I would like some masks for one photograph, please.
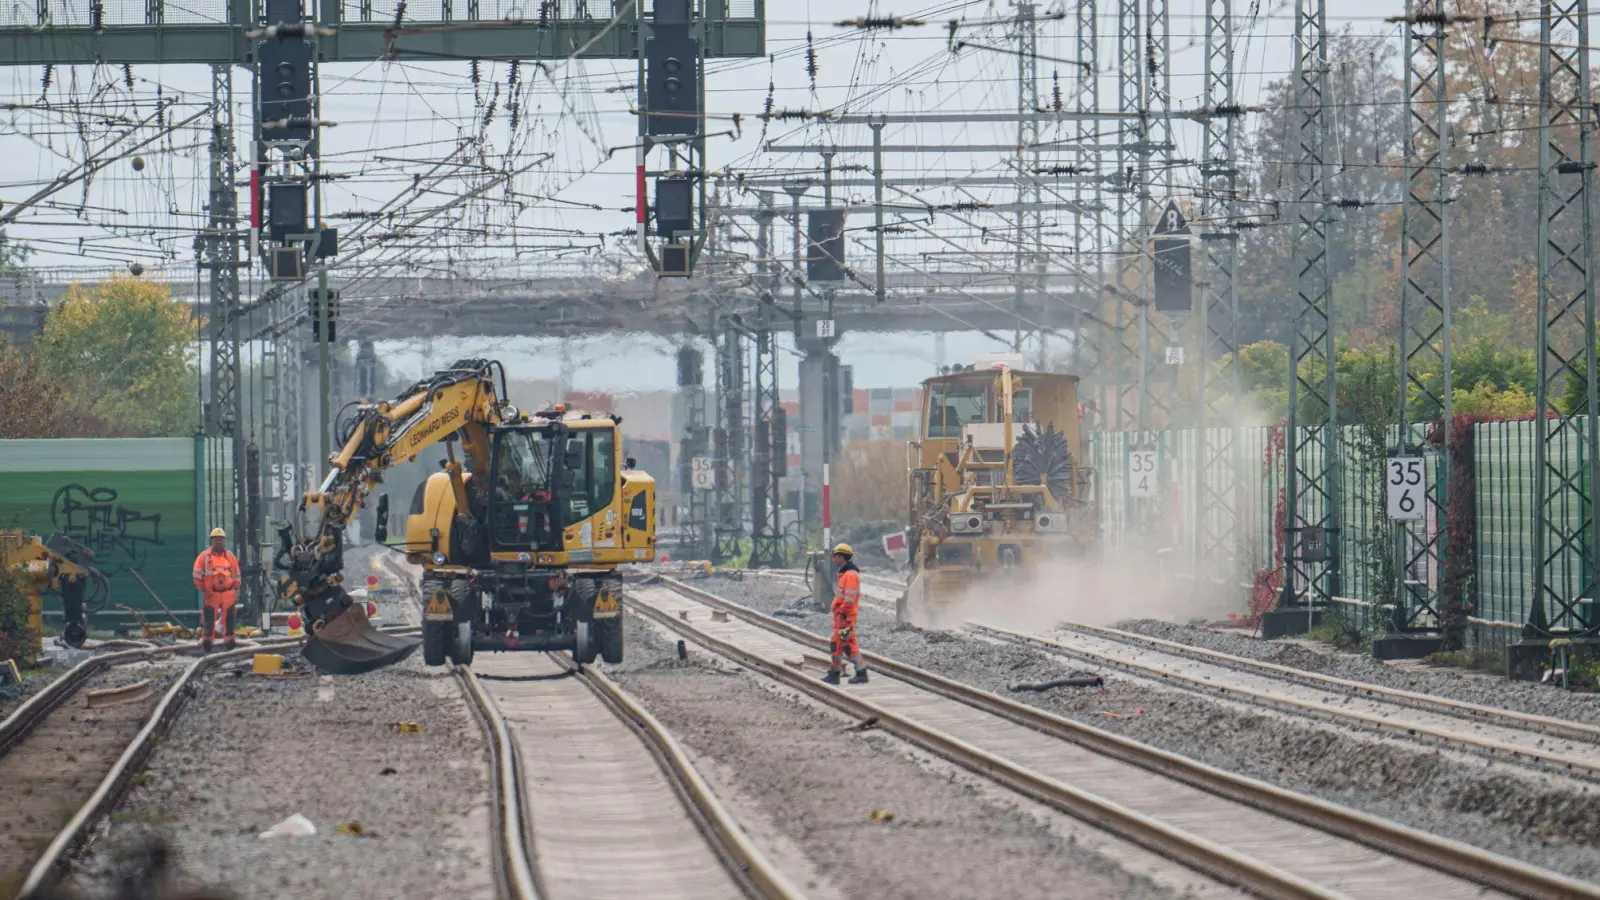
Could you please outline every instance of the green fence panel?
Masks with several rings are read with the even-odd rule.
[[[192,563],[203,542],[205,522],[213,520],[227,527],[232,521],[232,490],[222,490],[214,515],[206,512],[205,483],[212,480],[231,486],[231,473],[221,440],[189,438],[152,438],[148,439],[0,440],[0,528],[18,528],[44,538],[60,531],[92,548],[97,565],[109,578],[109,594],[103,606],[91,616],[91,629],[129,625],[130,614],[116,607],[123,604],[145,614],[161,615],[159,606],[133,575],[136,571],[161,600],[186,619],[196,619],[199,600],[191,581]],[[59,618],[59,602],[47,597],[46,619]]]

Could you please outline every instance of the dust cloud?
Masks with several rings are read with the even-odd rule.
[[[1244,613],[1249,593],[1242,587],[1218,585],[1165,571],[1152,555],[1109,551],[1099,560],[1049,560],[1026,576],[1009,576],[997,572],[985,573],[961,595],[936,624],[942,627],[965,619],[1027,633],[1044,632],[1063,622],[1107,627],[1128,619],[1149,618],[1179,623],[1223,620],[1229,612]]]

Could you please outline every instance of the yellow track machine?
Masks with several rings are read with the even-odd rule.
[[[957,605],[976,610],[989,603],[1004,603],[1006,591],[1017,582],[1030,579],[1047,560],[1083,558],[1093,550],[1099,533],[1092,499],[1093,471],[1082,465],[1076,375],[1015,370],[1002,365],[993,368],[961,367],[923,382],[923,407],[919,438],[908,446],[909,496],[906,540],[913,576],[897,607],[897,621],[924,626],[942,626]]]

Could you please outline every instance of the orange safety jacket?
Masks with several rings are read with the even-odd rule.
[[[847,560],[839,569],[832,609],[835,614],[842,614],[854,619],[857,614],[861,595],[859,570],[852,561]]]
[[[225,549],[219,552],[207,547],[196,559],[193,570],[193,581],[196,588],[203,592],[205,605],[217,607],[232,607],[236,601],[236,591],[241,585],[239,563],[235,555]]]

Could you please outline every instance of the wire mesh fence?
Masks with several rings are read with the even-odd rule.
[[[1386,508],[1385,459],[1399,443],[1396,427],[1364,433],[1360,426],[1341,426],[1328,445],[1334,515],[1325,517],[1321,496],[1302,491],[1297,517],[1280,510],[1288,475],[1282,436],[1269,427],[1235,428],[1230,440],[1201,441],[1199,432],[1102,432],[1089,435],[1088,458],[1098,473],[1100,509],[1108,549],[1138,546],[1162,551],[1173,570],[1193,575],[1204,569],[1223,572],[1226,583],[1237,584],[1242,608],[1256,574],[1280,566],[1282,519],[1328,523],[1331,600],[1361,625],[1373,625],[1409,596],[1439,597],[1448,553],[1472,556],[1462,597],[1482,643],[1497,644],[1513,639],[1528,618],[1535,574],[1534,512],[1537,501],[1535,442],[1540,421],[1475,422],[1466,435],[1471,447],[1454,465],[1468,465],[1470,478],[1450,482],[1471,491],[1471,497],[1449,497],[1445,489],[1445,451],[1430,425],[1412,425],[1405,444],[1424,457],[1431,497],[1426,516],[1408,529],[1394,528]],[[1554,530],[1585,540],[1592,523],[1592,490],[1585,477],[1587,420],[1550,447],[1547,514]],[[1547,546],[1547,584],[1563,597],[1578,597],[1590,583],[1581,552],[1575,546]],[[1446,511],[1454,509],[1474,514],[1469,541],[1455,546],[1445,540]],[[1156,451],[1158,479],[1137,488],[1130,480],[1130,461],[1149,449]],[[1232,466],[1201,466],[1204,446],[1232,446]],[[1228,559],[1202,558],[1203,548],[1220,542],[1199,540],[1203,520],[1213,537],[1222,531]],[[1583,628],[1585,613],[1564,614],[1546,604],[1553,628]],[[1430,613],[1414,618],[1413,626],[1437,626],[1437,617]],[[1324,465],[1324,460],[1302,457],[1303,468]]]

